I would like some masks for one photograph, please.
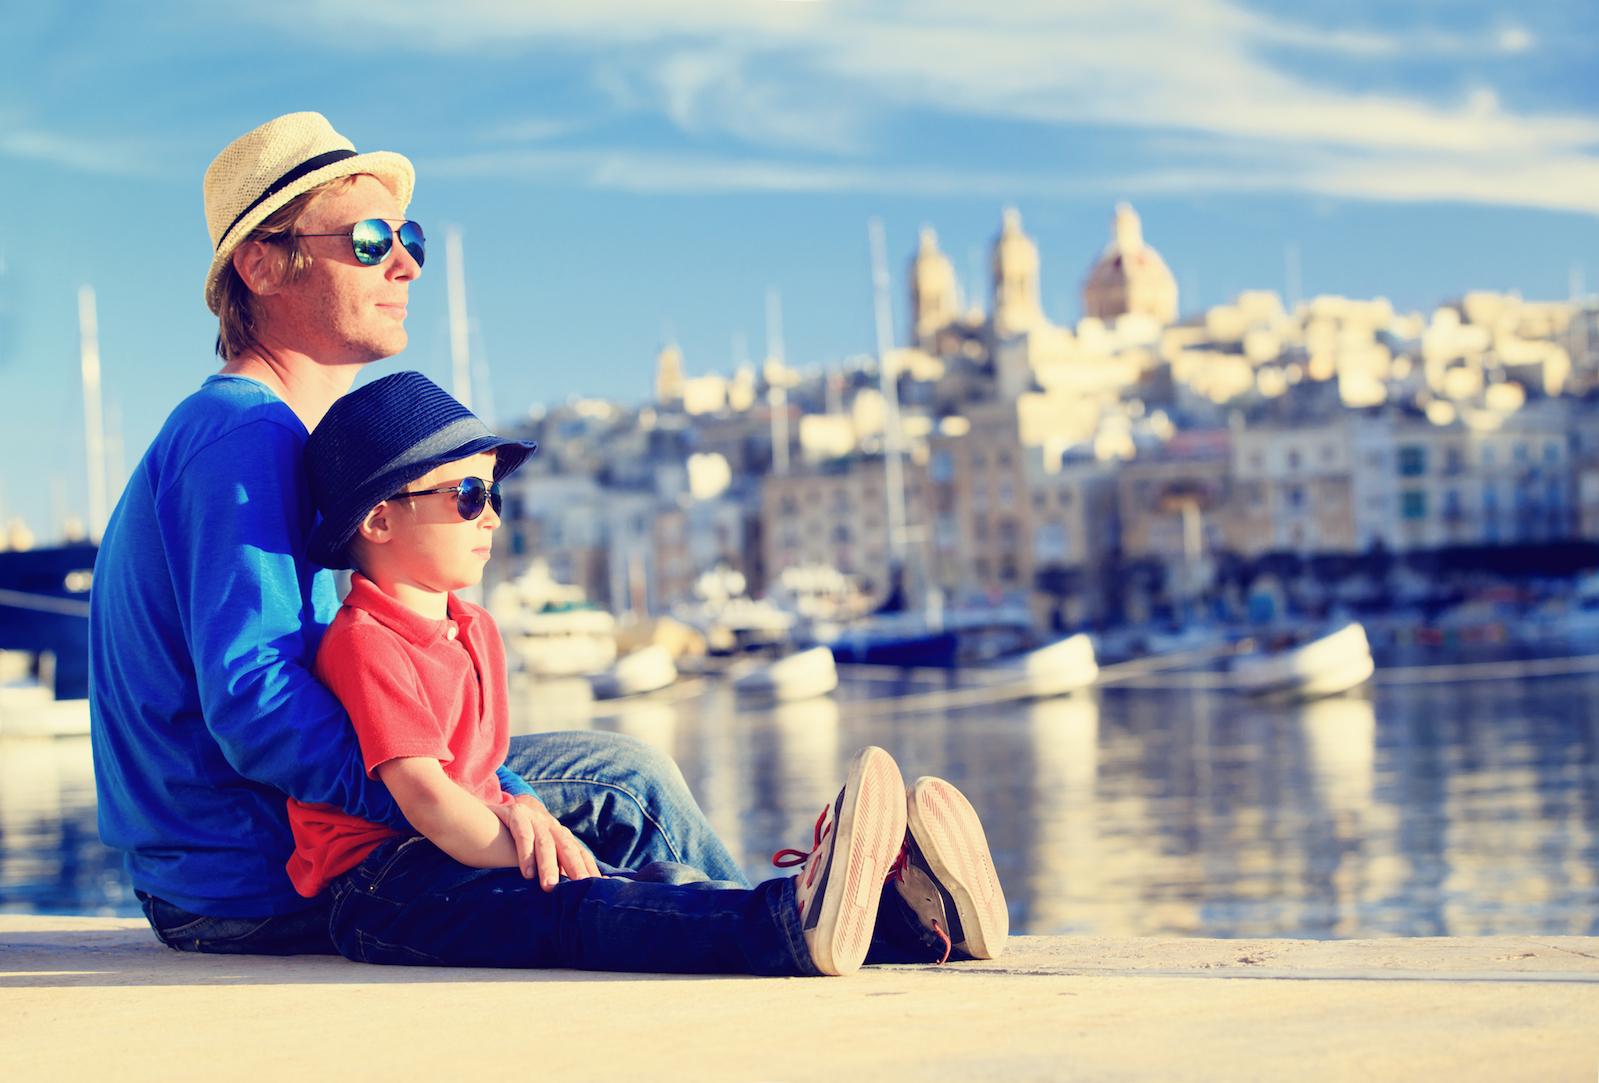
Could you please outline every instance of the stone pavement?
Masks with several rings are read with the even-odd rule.
[[[455,1078],[773,1080],[1249,1080],[1305,1079],[1594,1080],[1599,1077],[1599,937],[1527,937],[1342,941],[1014,938],[1004,959],[931,968],[873,968],[846,979],[768,979],[369,967],[334,958],[196,957],[165,950],[137,920],[0,915],[0,1076],[6,1080],[451,1079]]]

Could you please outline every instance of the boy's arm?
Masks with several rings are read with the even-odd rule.
[[[486,804],[447,777],[439,760],[420,755],[387,760],[374,770],[387,787],[411,825],[452,858],[464,865],[480,868],[517,867],[519,862],[512,836],[497,814]]]

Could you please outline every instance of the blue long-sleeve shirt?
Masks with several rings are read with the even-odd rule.
[[[96,562],[90,608],[90,705],[100,833],[107,845],[123,850],[133,886],[198,914],[222,917],[268,916],[303,907],[283,867],[293,847],[284,796],[334,806],[366,820],[407,827],[388,790],[366,776],[355,733],[343,708],[310,672],[318,644],[338,605],[332,575],[308,562],[304,551],[315,514],[301,463],[308,432],[291,409],[259,382],[238,376],[216,375],[176,408],[139,464],[108,524]],[[502,784],[510,793],[532,792],[521,779],[502,769]]]

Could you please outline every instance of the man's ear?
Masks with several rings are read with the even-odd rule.
[[[387,501],[383,501],[370,510],[357,526],[357,536],[372,544],[385,544],[393,538]]]
[[[259,296],[268,296],[282,289],[285,264],[282,251],[272,244],[261,241],[249,241],[238,245],[232,256],[233,266],[248,289]]]

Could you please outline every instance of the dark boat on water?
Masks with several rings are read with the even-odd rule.
[[[46,680],[57,700],[82,699],[88,695],[88,599],[97,547],[92,542],[0,553],[0,650],[24,652],[34,657],[34,675]]]

